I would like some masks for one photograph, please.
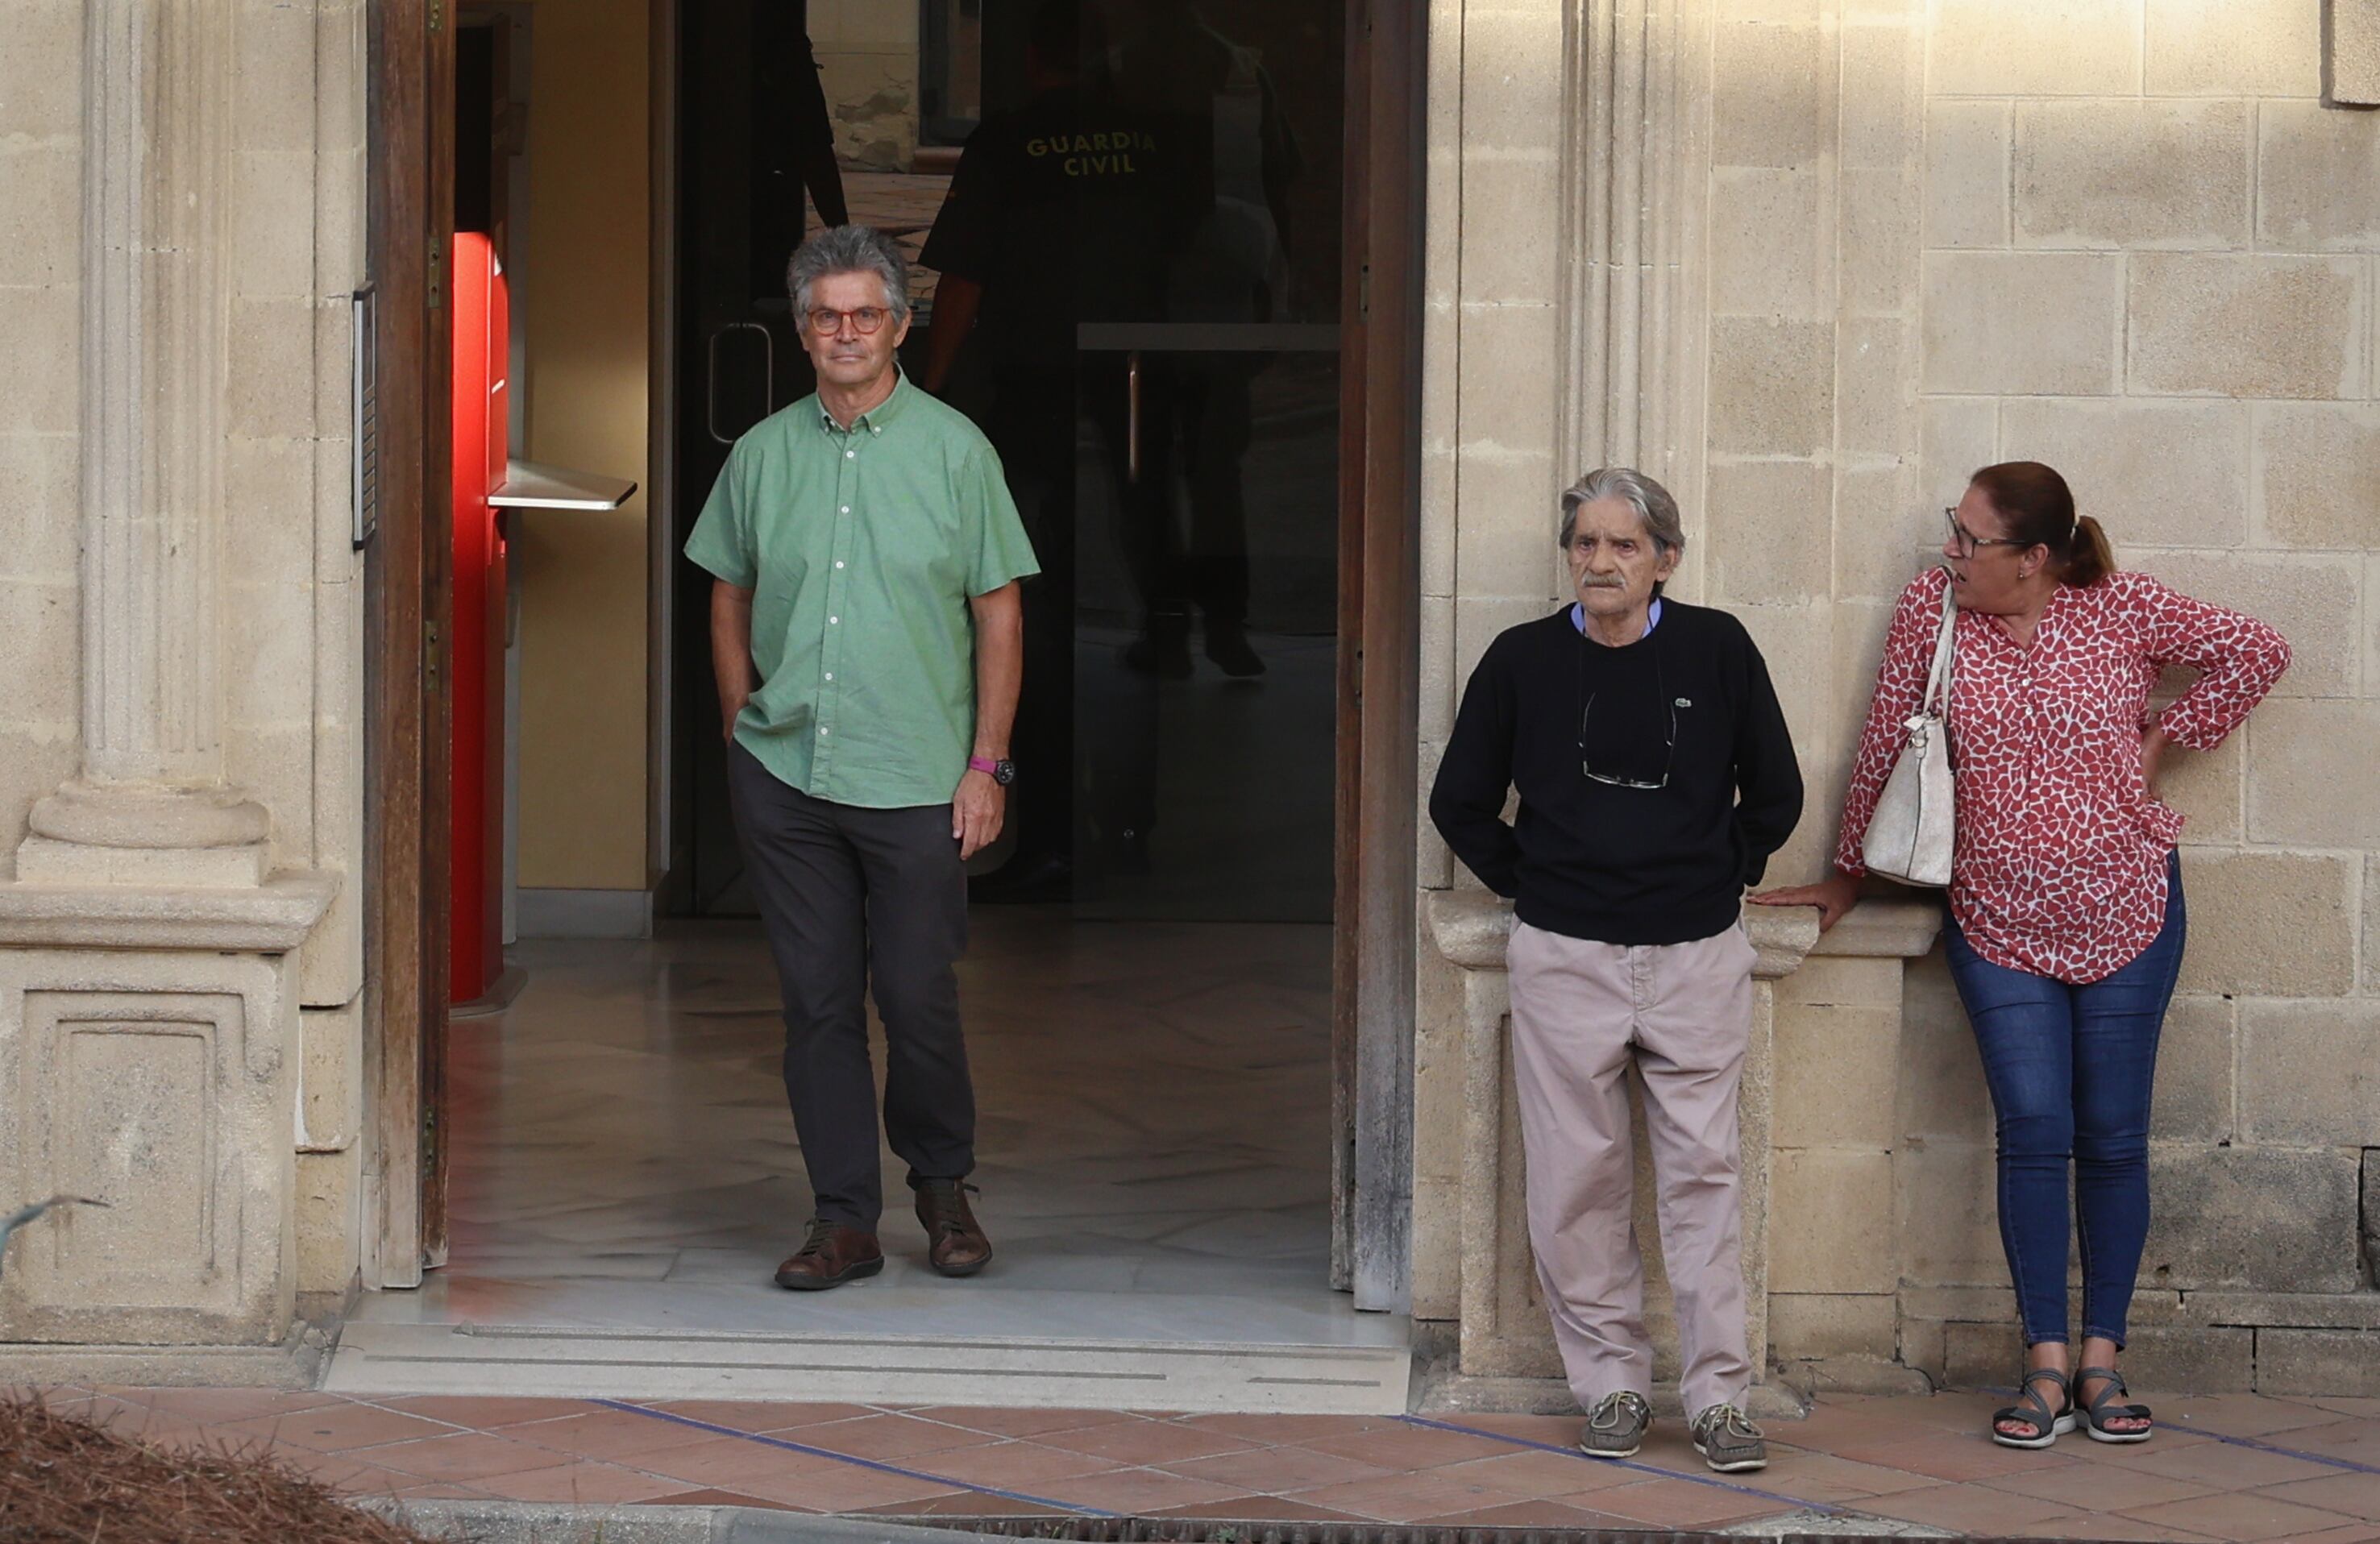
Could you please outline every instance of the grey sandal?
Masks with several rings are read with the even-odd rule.
[[[1989,1435],[1999,1445],[2025,1449],[2045,1449],[2051,1446],[2058,1436],[2073,1430],[2077,1419],[2069,1378],[2054,1368],[2045,1368],[2030,1370],[2022,1380],[2019,1404],[1995,1411]],[[2054,1409],[2033,1385],[2045,1380],[2057,1387],[2064,1397],[2060,1409]],[[2032,1429],[2021,1435],[2001,1430],[2002,1422],[2025,1422]]]
[[[2114,1419],[2131,1419],[2149,1424],[2153,1418],[2149,1407],[2141,1404],[2114,1403],[2129,1395],[2129,1390],[2120,1375],[2110,1368],[2093,1367],[2080,1369],[2072,1377],[2072,1387],[2078,1389],[2092,1379],[2105,1380],[2097,1395],[2082,1407],[2079,1418],[2088,1437],[2096,1441],[2121,1444],[2143,1442],[2154,1434],[2154,1425],[2146,1424],[2131,1430],[2110,1429],[2106,1423]]]

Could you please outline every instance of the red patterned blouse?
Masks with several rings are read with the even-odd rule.
[[[1989,962],[2080,985],[2106,979],[2139,954],[2162,929],[2168,897],[2168,859],[2184,817],[2146,792],[2138,748],[2151,695],[2166,665],[2194,667],[2198,681],[2156,719],[2173,742],[2195,750],[2214,749],[2267,693],[2291,661],[2288,641],[2256,618],[2187,598],[2144,574],[2118,572],[2089,587],[2058,587],[2024,649],[1996,618],[1962,610],[1957,614],[1949,722],[1958,810],[1949,906],[1968,942]],[[1898,600],[1847,794],[1836,866],[1847,874],[1862,875],[1861,843],[1924,690],[1948,577],[1938,566],[1912,580]]]

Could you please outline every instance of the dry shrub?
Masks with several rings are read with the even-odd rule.
[[[187,1451],[156,1447],[49,1408],[34,1398],[0,1400],[0,1540],[7,1544],[426,1544],[425,1536],[345,1505],[332,1489],[285,1465],[263,1448]]]

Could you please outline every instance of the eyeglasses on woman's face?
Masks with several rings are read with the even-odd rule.
[[[1956,505],[1945,507],[1943,513],[1947,523],[1949,544],[1961,559],[1973,559],[1981,548],[1998,546],[2023,548],[2034,544],[2018,539],[1979,537],[1965,528],[1959,518]]]

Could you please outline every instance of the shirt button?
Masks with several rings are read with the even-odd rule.
[[[837,570],[844,567],[844,564],[842,560],[835,561],[834,566]]]
[[[830,625],[839,625],[839,616],[830,616]]]
[[[846,450],[846,458],[856,458],[856,450]]]
[[[840,507],[840,514],[847,515],[852,512],[850,506],[844,505]]]
[[[831,734],[831,729],[822,725],[819,732],[821,736]]]
[[[833,675],[831,671],[824,674],[824,679],[831,682],[833,678]]]

